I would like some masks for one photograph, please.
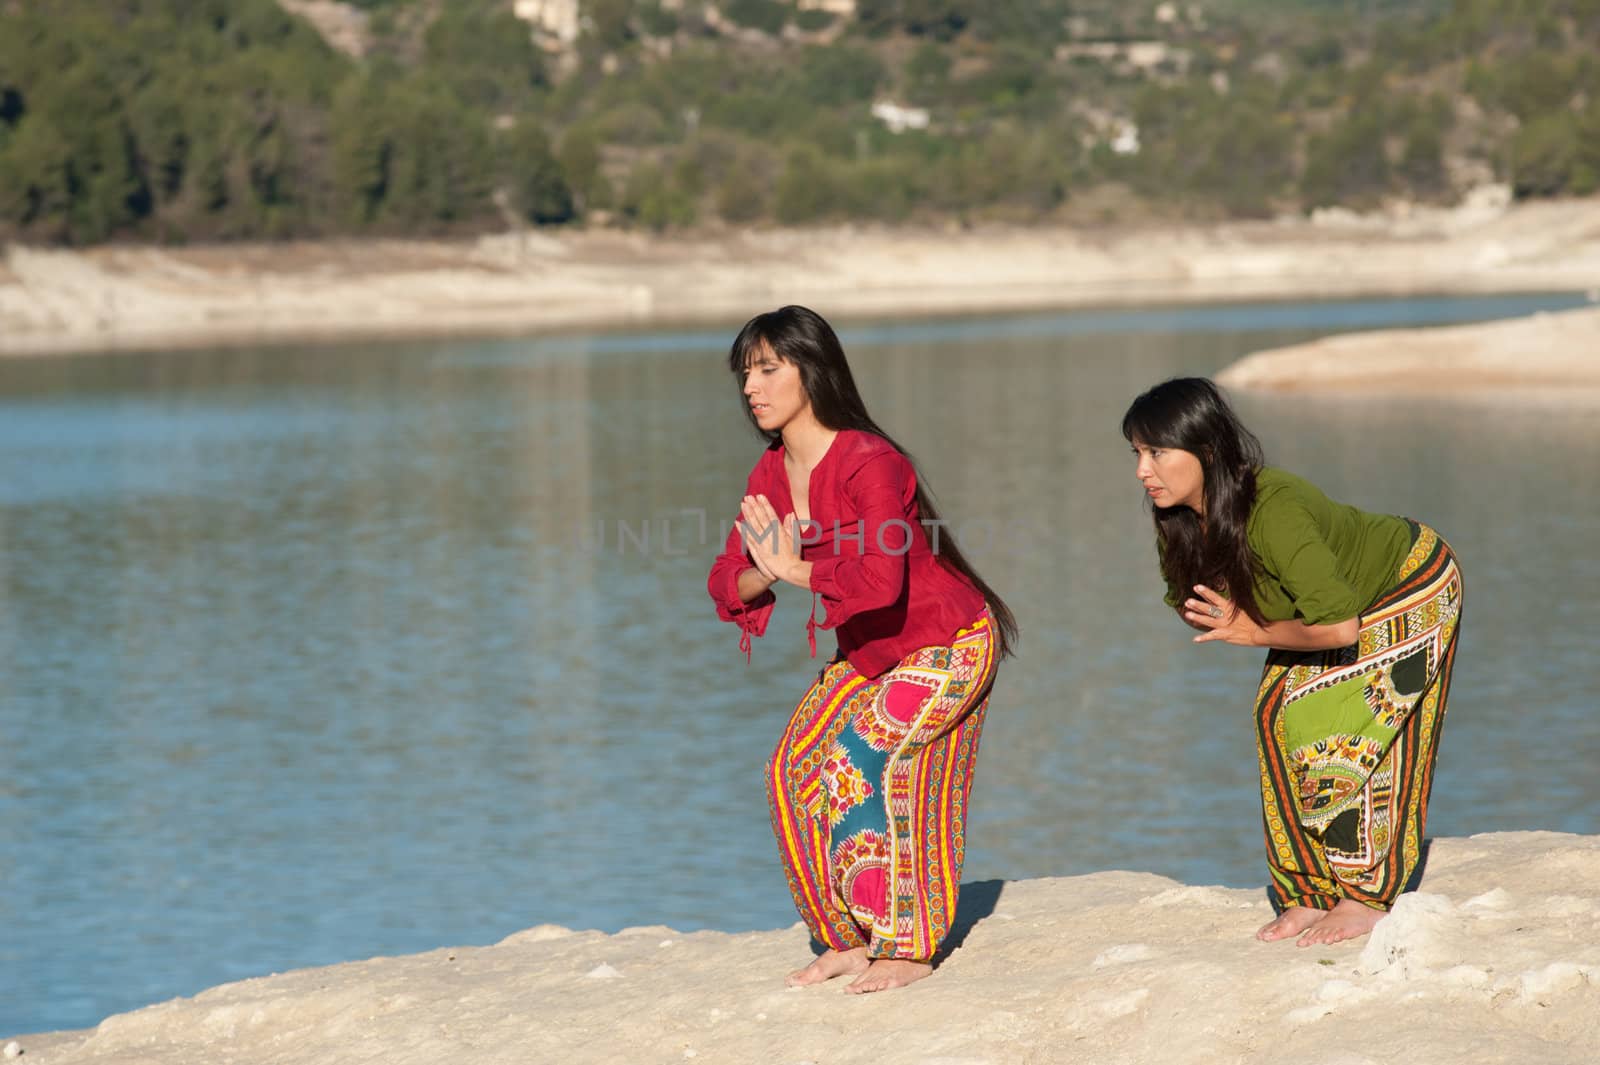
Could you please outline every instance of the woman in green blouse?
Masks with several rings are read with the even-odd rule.
[[[1463,584],[1452,552],[1433,529],[1405,518],[1367,513],[1332,501],[1307,480],[1264,465],[1260,445],[1209,380],[1185,377],[1160,384],[1134,399],[1121,425],[1137,459],[1136,473],[1152,503],[1159,562],[1168,587],[1167,601],[1199,634],[1194,640],[1269,648],[1255,709],[1272,902],[1279,915],[1256,933],[1262,941],[1297,937],[1301,947],[1353,938],[1372,930],[1419,867],[1427,806],[1457,640]]]

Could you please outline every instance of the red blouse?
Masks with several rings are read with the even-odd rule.
[[[816,601],[820,598],[827,614],[820,627],[837,629],[839,650],[862,675],[875,678],[921,647],[949,645],[957,632],[977,620],[985,607],[983,596],[964,575],[938,562],[927,527],[920,525],[912,463],[883,438],[865,431],[841,430],[811,474],[808,489],[810,521],[802,535],[801,558],[812,563],[810,585],[814,593],[808,636],[815,656]],[[736,526],[712,567],[707,586],[722,619],[741,625],[741,650],[749,653],[751,636],[763,636],[777,597],[770,589],[746,605],[738,598],[738,574],[753,566]],[[781,442],[768,447],[749,476],[746,495],[765,495],[782,518],[795,512],[784,464],[785,452]]]

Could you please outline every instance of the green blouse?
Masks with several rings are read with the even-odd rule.
[[[1259,566],[1253,589],[1257,605],[1268,622],[1298,618],[1310,624],[1336,623],[1356,616],[1396,581],[1399,569],[1411,547],[1411,526],[1401,517],[1368,513],[1333,501],[1307,480],[1279,469],[1264,467],[1257,474],[1257,495],[1247,525],[1247,539]]]

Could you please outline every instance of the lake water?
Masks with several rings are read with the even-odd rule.
[[[722,362],[733,324],[695,332],[26,360],[0,362],[0,856],[0,1035],[92,1025],[107,1015],[238,978],[358,958],[488,942],[541,922],[610,930],[641,923],[737,931],[794,922],[767,823],[759,768],[815,666],[806,657],[803,596],[787,594],[748,668],[704,593],[705,571],[759,449]],[[1143,869],[1194,883],[1264,883],[1250,710],[1260,653],[1193,644],[1161,600],[1148,518],[1117,423],[1134,393],[1174,373],[1212,374],[1243,353],[1338,330],[1489,318],[1578,305],[1577,297],[1525,297],[1163,309],[856,325],[842,331],[873,414],[915,454],[975,560],[1023,624],[1022,655],[1003,666],[982,745],[968,838],[968,880]],[[1469,607],[1429,827],[1434,836],[1529,828],[1600,832],[1600,735],[1592,619],[1600,594],[1600,429],[1591,410],[1377,395],[1240,399],[1271,460],[1310,477],[1337,499],[1426,519],[1452,540],[1466,573]]]

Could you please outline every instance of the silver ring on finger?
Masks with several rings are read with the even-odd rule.
[[[1220,618],[1224,615],[1222,610],[1219,606],[1213,605],[1209,609],[1210,616],[1214,618]]]

